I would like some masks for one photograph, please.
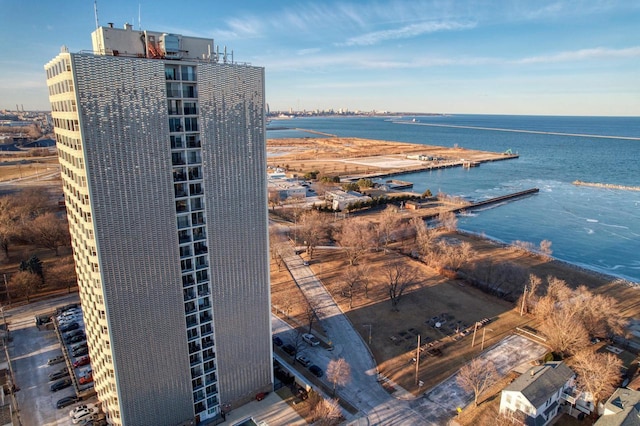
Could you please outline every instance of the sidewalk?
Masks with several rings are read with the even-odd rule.
[[[258,425],[262,426],[264,421],[265,426],[292,425],[307,425],[306,421],[291,407],[274,392],[270,392],[264,400],[260,401],[253,401],[233,410],[226,415],[226,420],[219,424],[232,426],[242,421],[252,418]]]

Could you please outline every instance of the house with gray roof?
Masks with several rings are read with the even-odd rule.
[[[548,362],[542,365],[533,367],[502,390],[499,413],[508,417],[521,420],[526,426],[546,426],[558,414],[561,403],[566,401],[576,405],[578,398],[574,389],[575,374],[564,362]]]
[[[603,414],[593,426],[636,426],[640,425],[640,392],[626,388],[618,388],[605,403]]]

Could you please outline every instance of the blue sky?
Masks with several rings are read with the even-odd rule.
[[[526,0],[290,1],[164,1],[97,1],[99,24],[113,23],[118,27],[129,21],[137,30],[139,5],[142,29],[213,38],[216,44],[234,51],[235,60],[265,67],[267,100],[272,110],[305,109],[335,109],[422,112],[564,115],[640,115],[640,2],[633,0]],[[0,108],[14,109],[16,104],[23,104],[25,109],[49,109],[43,65],[56,55],[64,44],[72,51],[91,50],[90,34],[95,28],[94,1],[0,0]]]

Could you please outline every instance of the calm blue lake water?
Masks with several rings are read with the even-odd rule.
[[[510,149],[520,155],[519,159],[483,164],[479,167],[467,170],[460,168],[404,175],[403,180],[413,181],[416,193],[429,189],[434,193],[440,191],[473,199],[482,199],[535,187],[541,188],[539,194],[481,210],[459,218],[459,227],[468,231],[480,233],[504,242],[519,240],[536,244],[545,239],[552,241],[553,255],[559,259],[640,283],[640,192],[575,186],[571,182],[578,180],[640,187],[640,117],[552,117],[530,116],[454,115],[450,116],[414,116],[399,118],[365,117],[344,117],[299,118],[273,121],[271,126],[307,129],[338,135],[445,146],[454,146],[498,152]],[[295,130],[267,131],[267,138],[318,136]],[[440,126],[458,126],[588,135],[587,137]],[[620,138],[602,138],[593,136],[611,136]]]

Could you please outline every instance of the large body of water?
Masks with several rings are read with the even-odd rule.
[[[553,257],[591,269],[640,283],[640,191],[606,189],[572,185],[575,180],[640,187],[640,117],[551,117],[529,116],[453,115],[449,116],[423,116],[396,118],[368,117],[344,117],[297,118],[272,122],[272,126],[308,129],[337,135],[341,137],[356,137],[475,149],[498,152],[509,149],[520,155],[520,159],[481,164],[478,168],[467,169],[457,168],[403,175],[402,179],[412,181],[416,193],[428,189],[477,200],[536,187],[541,190],[537,195],[485,208],[459,218],[459,228],[506,242],[518,240],[539,244],[544,239],[552,241]],[[318,136],[296,130],[267,130],[267,138]],[[497,129],[521,130],[526,132],[501,131]]]

